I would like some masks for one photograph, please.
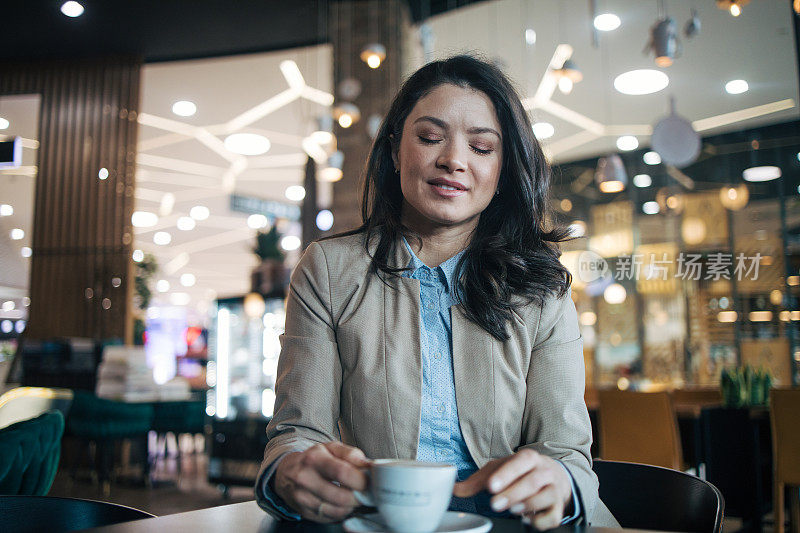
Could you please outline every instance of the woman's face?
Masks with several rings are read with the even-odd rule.
[[[502,146],[501,129],[491,100],[482,92],[445,83],[437,87],[417,102],[404,123],[400,144],[393,156],[395,167],[400,169],[400,181],[403,198],[403,219],[406,224],[428,226],[415,228],[420,230],[446,226],[470,230],[476,226],[481,213],[490,203],[497,190],[502,162]]]

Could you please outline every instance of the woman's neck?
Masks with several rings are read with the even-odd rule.
[[[471,239],[477,223],[477,217],[474,224],[464,224],[448,226],[419,223],[404,217],[403,222],[408,227],[421,239],[421,243],[416,238],[407,239],[411,248],[419,259],[427,266],[434,268],[466,248]]]

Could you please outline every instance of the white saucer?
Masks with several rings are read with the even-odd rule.
[[[492,522],[488,518],[475,514],[469,513],[448,511],[435,533],[484,533],[489,531],[492,527]],[[380,527],[377,523],[382,523],[382,519],[378,513],[364,515],[368,520],[358,517],[352,517],[344,521],[343,526],[346,531],[352,533],[384,533],[389,531],[388,528]]]

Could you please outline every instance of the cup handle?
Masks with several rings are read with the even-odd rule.
[[[354,495],[358,502],[365,506],[376,507],[376,503],[371,494],[369,487],[371,484],[371,477],[370,470],[366,469],[365,473],[368,479],[368,487],[366,491],[354,491]]]

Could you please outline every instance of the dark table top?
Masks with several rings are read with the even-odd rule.
[[[322,533],[336,533],[344,531],[341,524],[322,525],[311,522],[301,522],[297,523],[277,521],[260,509],[254,501],[216,507],[96,528],[87,531],[110,533],[180,532],[195,533],[212,533],[226,532],[249,533],[313,532]],[[522,533],[527,530],[519,520],[507,519],[493,519],[494,526],[491,532],[500,533]],[[581,526],[565,526],[552,531],[563,533],[596,533],[633,532],[637,530],[596,528]]]

